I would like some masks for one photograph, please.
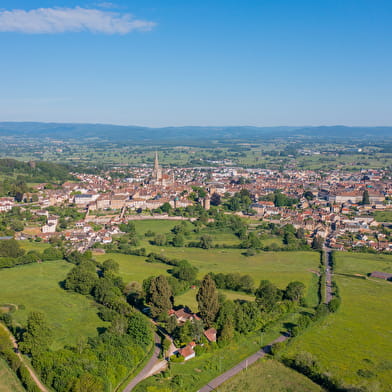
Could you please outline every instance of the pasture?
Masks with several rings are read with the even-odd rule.
[[[318,270],[319,254],[315,252],[262,252],[250,257],[243,256],[241,249],[211,249],[162,247],[150,246],[147,250],[162,254],[171,258],[188,260],[191,264],[199,269],[198,278],[202,279],[208,272],[221,273],[230,273],[249,274],[254,280],[256,287],[261,280],[268,279],[283,290],[290,281],[302,281],[307,288],[307,296],[310,301],[309,306],[316,305],[317,297],[317,280],[315,274],[310,270]],[[101,262],[107,259],[112,259],[119,263],[120,269],[119,273],[126,283],[133,281],[141,282],[146,278],[152,275],[166,274],[170,266],[159,263],[149,263],[145,262],[146,257],[137,256],[114,253],[109,253],[102,255],[98,255],[94,258]]]
[[[379,271],[383,272],[392,273],[392,255],[373,254],[365,253],[345,253],[336,253],[336,264],[335,271],[336,273],[368,275],[370,273],[374,271]]]
[[[0,392],[24,392],[25,390],[16,376],[12,371],[4,360],[0,358]]]
[[[198,305],[196,299],[197,290],[191,289],[183,294],[175,297],[175,306],[182,305],[187,306],[194,312],[198,312]],[[255,297],[253,296],[238,292],[227,290],[219,290],[219,292],[223,294],[227,299],[232,300],[239,299],[244,300],[253,301]]]
[[[102,328],[108,324],[99,319],[95,303],[84,296],[73,292],[66,291],[60,287],[60,282],[64,280],[67,274],[73,265],[63,261],[55,261],[38,264],[37,263],[15,267],[11,269],[0,269],[0,303],[8,303],[18,305],[18,310],[11,315],[19,325],[25,326],[28,314],[32,311],[41,311],[46,315],[49,325],[53,328],[54,338],[53,349],[58,349],[68,345],[75,345],[78,339],[97,335],[97,328]]]
[[[271,359],[266,359],[258,361],[247,369],[227,381],[215,390],[218,392],[241,392],[245,390],[248,392],[257,392],[261,391],[266,392],[323,392],[322,388],[301,374],[294,371],[286,367],[279,362]]]
[[[367,273],[369,269],[376,270],[386,263],[386,256],[340,253],[337,257],[337,274],[335,278],[339,288],[342,299],[342,303],[337,313],[329,315],[327,319],[320,324],[314,326],[292,341],[287,350],[286,355],[292,356],[299,351],[307,351],[317,357],[323,372],[328,372],[333,377],[344,382],[345,385],[366,386],[369,390],[384,392],[391,391],[392,381],[392,332],[391,328],[392,320],[392,284],[381,280],[372,280],[339,274]]]

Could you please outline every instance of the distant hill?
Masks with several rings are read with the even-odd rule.
[[[336,126],[302,127],[259,127],[241,126],[221,127],[195,126],[152,128],[136,126],[124,126],[105,124],[52,123],[28,122],[0,122],[0,136],[9,136],[37,138],[82,139],[96,138],[111,141],[136,141],[141,142],[164,141],[217,140],[258,140],[279,137],[332,138],[336,139],[351,138],[364,138],[379,139],[392,138],[392,127],[358,127]]]

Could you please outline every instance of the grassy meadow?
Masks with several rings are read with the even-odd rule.
[[[9,368],[7,364],[4,360],[0,358],[0,392],[24,392],[25,390],[16,376],[13,371]]]
[[[54,338],[53,349],[61,348],[65,345],[75,344],[80,337],[96,336],[98,327],[103,327],[108,325],[97,317],[97,309],[94,302],[79,294],[63,290],[59,284],[65,279],[66,275],[73,266],[65,261],[53,261],[37,264],[32,264],[15,267],[11,269],[0,269],[0,304],[16,304],[19,308],[13,315],[14,320],[22,326],[26,324],[27,316],[30,311],[41,311],[45,314],[50,325],[54,331]]]
[[[199,269],[198,278],[202,278],[207,272],[222,273],[232,273],[249,274],[254,280],[256,287],[262,279],[268,279],[282,289],[291,281],[302,281],[306,286],[309,305],[317,305],[317,276],[310,270],[317,270],[319,262],[319,254],[315,252],[262,252],[254,256],[248,257],[242,255],[241,249],[212,249],[161,247],[150,246],[147,250],[161,253],[168,257],[179,259],[187,259],[191,264]],[[110,258],[119,263],[121,275],[126,283],[133,281],[141,282],[147,277],[152,275],[167,274],[170,266],[159,263],[149,263],[145,262],[146,257],[137,256],[114,253],[94,256],[100,262]]]
[[[185,305],[189,307],[193,312],[198,312],[198,305],[196,299],[197,289],[191,289],[183,294],[175,297],[175,306],[181,305]],[[219,290],[220,293],[224,294],[227,299],[232,300],[238,299],[252,301],[256,297],[238,292],[227,290]]]
[[[367,275],[374,271],[379,271],[383,272],[392,273],[392,255],[375,254],[361,253],[338,253],[336,259],[336,263],[335,272],[345,274],[352,274]]]
[[[317,357],[323,371],[342,381],[347,385],[364,386],[375,392],[385,392],[392,391],[392,301],[392,284],[381,280],[372,280],[350,276],[356,273],[364,274],[388,265],[392,260],[389,256],[382,256],[370,254],[360,254],[338,253],[337,258],[337,274],[335,278],[339,288],[342,299],[342,303],[337,313],[329,315],[327,319],[320,325],[315,325],[293,341],[289,346],[286,354],[291,356],[300,351],[307,351]]]
[[[145,247],[147,251],[164,255],[171,258],[188,260],[191,264],[199,269],[198,278],[202,279],[208,272],[219,273],[238,273],[243,275],[248,274],[253,278],[256,288],[261,280],[269,280],[283,290],[290,281],[302,281],[307,288],[306,300],[309,306],[316,306],[318,301],[317,292],[318,277],[312,271],[318,270],[319,254],[315,252],[261,252],[251,257],[243,256],[243,249],[217,248],[205,249],[197,248],[162,246],[154,246],[149,243],[150,237],[143,236],[148,230],[157,233],[168,233],[180,221],[162,220],[134,220],[136,231],[140,241],[139,247]],[[140,283],[149,276],[162,274],[168,276],[168,270],[172,267],[159,263],[147,263],[145,257],[115,253],[109,253],[101,255],[94,255],[95,259],[101,262],[109,258],[115,260],[120,266],[119,273],[126,283],[136,281]],[[214,243],[239,243],[238,238],[232,234],[219,231],[209,230],[208,234],[212,236]],[[196,308],[195,293],[191,290],[176,298],[176,304],[185,304],[192,308]],[[227,291],[226,296],[230,299],[250,299],[247,295]],[[188,240],[195,241],[200,237],[200,233],[196,234],[192,233]],[[279,243],[280,239],[272,238],[268,240]],[[189,227],[193,229],[193,225],[188,223]]]
[[[247,369],[227,381],[215,390],[218,392],[242,392],[246,390],[248,392],[299,392],[323,392],[322,388],[301,374],[294,371],[286,367],[279,362],[269,359],[263,359],[258,361]]]

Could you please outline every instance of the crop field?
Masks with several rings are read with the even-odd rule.
[[[270,359],[258,361],[247,369],[227,381],[215,390],[218,392],[240,392],[244,391],[251,392],[288,392],[323,392],[322,388],[304,376],[286,367],[279,362]]]
[[[2,359],[0,359],[0,392],[24,392],[25,390],[16,376],[8,366],[6,362]]]
[[[29,311],[42,311],[46,316],[48,321],[54,332],[54,342],[52,348],[57,350],[65,345],[75,344],[80,337],[97,336],[97,328],[108,325],[98,318],[96,304],[80,294],[63,290],[60,286],[60,282],[64,280],[72,265],[64,261],[55,261],[38,264],[37,263],[15,267],[11,269],[0,269],[0,304],[15,304],[19,308],[13,315],[14,320],[24,327]]]
[[[365,386],[370,390],[383,392],[392,391],[392,329],[392,308],[391,304],[392,292],[392,284],[381,280],[373,280],[352,276],[346,276],[337,274],[336,279],[342,299],[342,304],[337,313],[329,315],[327,319],[320,325],[315,325],[293,341],[286,351],[290,357],[299,351],[307,351],[317,357],[323,371],[329,373],[335,378],[343,381],[346,385]],[[342,274],[365,273],[372,270],[380,269],[380,265],[384,265],[386,256],[349,254],[343,253],[337,255],[337,271]]]

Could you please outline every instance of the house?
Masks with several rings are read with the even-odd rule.
[[[210,328],[204,331],[204,335],[210,343],[211,342],[216,342],[217,330],[214,328]]]
[[[191,312],[189,308],[185,307],[186,308],[181,308],[177,310],[170,309],[169,314],[171,316],[172,316],[176,317],[177,323],[184,323],[188,321],[200,320],[200,318],[195,314]]]
[[[56,225],[52,224],[45,224],[47,225],[43,225],[41,229],[42,231],[42,233],[55,233],[56,231]]]
[[[11,211],[14,205],[14,199],[9,197],[3,197],[1,198],[0,199],[0,212]]]
[[[178,350],[178,354],[184,357],[185,362],[186,361],[195,357],[195,352],[193,348],[194,348],[196,344],[193,342],[190,343],[184,347]]]

